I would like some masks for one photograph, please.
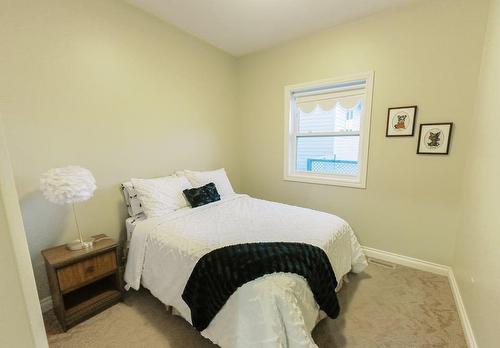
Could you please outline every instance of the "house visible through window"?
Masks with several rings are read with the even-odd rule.
[[[372,74],[346,80],[330,81],[286,87],[286,128],[285,179],[290,180],[358,187],[365,187],[371,105]]]

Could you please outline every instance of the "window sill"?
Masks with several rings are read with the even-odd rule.
[[[337,177],[335,178],[322,176],[310,175],[305,175],[296,174],[292,175],[285,175],[284,178],[285,181],[292,181],[297,182],[317,184],[335,186],[348,187],[360,189],[366,189],[366,183],[358,178],[348,179],[349,178],[343,179]]]

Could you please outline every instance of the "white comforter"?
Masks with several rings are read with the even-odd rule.
[[[219,247],[241,243],[275,241],[303,242],[321,247],[328,255],[339,283],[344,275],[350,271],[361,272],[367,264],[353,231],[345,221],[331,214],[252,198],[246,195],[235,195],[214,203],[193,209],[185,208],[162,217],[149,219],[138,223],[132,235],[125,274],[127,289],[131,287],[138,290],[141,284],[150,290],[160,301],[177,309],[185,320],[191,323],[190,309],[181,298],[185,285],[196,263],[204,254]],[[310,335],[319,317],[319,308],[305,279],[295,274],[276,273],[259,278],[244,285],[235,292],[202,334],[222,347],[288,347],[295,348],[316,347]]]

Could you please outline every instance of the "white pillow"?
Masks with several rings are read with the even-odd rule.
[[[187,206],[188,204],[183,193],[183,190],[192,188],[192,186],[186,177],[170,176],[166,177],[151,179],[130,179],[138,195],[145,213],[148,218],[160,216],[165,214]]]
[[[140,201],[133,185],[132,182],[129,181],[121,184],[122,191],[128,210],[130,216],[133,217],[143,213],[142,203]]]
[[[203,186],[211,182],[215,184],[217,190],[221,197],[222,198],[226,197],[235,193],[228,178],[224,168],[212,171],[202,171],[204,172],[185,170],[181,172],[177,172],[177,175],[184,175],[190,182],[194,187],[198,187]]]

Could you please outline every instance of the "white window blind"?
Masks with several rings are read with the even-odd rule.
[[[362,79],[356,79],[338,82],[321,83],[287,87],[285,96],[287,108],[286,116],[285,173],[285,179],[291,180],[332,184],[357,187],[365,187],[367,149],[368,151],[369,116],[371,108],[371,91],[372,75],[368,74]]]

